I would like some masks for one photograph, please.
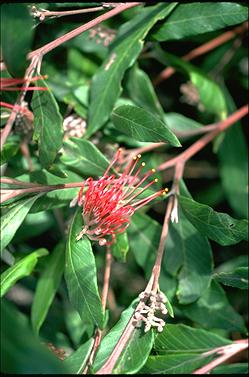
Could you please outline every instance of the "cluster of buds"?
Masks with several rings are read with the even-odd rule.
[[[145,326],[144,328],[144,332],[148,332],[152,327],[156,328],[158,332],[162,332],[165,325],[165,321],[161,318],[156,316],[156,312],[166,315],[168,311],[165,305],[167,299],[165,295],[160,291],[156,293],[152,292],[149,293],[143,292],[138,296],[143,302],[144,300],[144,305],[142,309],[135,312],[133,318],[134,318],[133,325],[140,328],[143,322]]]
[[[115,31],[102,26],[98,26],[94,28],[92,28],[89,32],[89,39],[92,39],[96,37],[96,43],[98,44],[102,43],[104,46],[108,46],[112,41],[114,38],[116,34],[116,32]]]
[[[65,140],[66,139],[70,137],[77,137],[79,138],[83,136],[85,132],[86,128],[86,120],[80,117],[75,114],[72,114],[65,118],[63,122],[64,136]]]
[[[135,156],[127,165],[122,174],[110,174],[110,171],[116,162],[122,161],[122,149],[119,148],[113,160],[110,164],[102,177],[95,181],[90,177],[84,182],[78,196],[78,205],[83,207],[82,214],[84,223],[84,227],[77,237],[77,241],[85,235],[90,239],[94,241],[98,241],[100,246],[106,245],[110,245],[115,242],[117,233],[124,232],[129,225],[131,216],[140,208],[146,205],[154,199],[162,195],[165,195],[168,190],[167,188],[156,192],[146,197],[141,198],[140,195],[158,180],[154,179],[143,186],[141,186],[151,175],[155,173],[155,169],[151,169],[141,177],[138,177],[145,165],[144,161],[139,165],[140,155]],[[84,186],[88,186],[84,196],[83,194]],[[120,170],[120,163],[116,168]]]
[[[200,102],[200,98],[199,93],[197,89],[191,82],[192,81],[187,81],[187,82],[183,84],[180,86],[180,90],[183,94],[182,98],[181,96],[181,101],[186,103],[192,106],[197,106],[200,111],[204,111],[204,107],[202,103]]]

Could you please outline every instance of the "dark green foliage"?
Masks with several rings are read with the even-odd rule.
[[[1,152],[1,198],[3,202],[1,209],[1,372],[9,374],[84,374],[96,374],[107,362],[114,361],[110,373],[115,374],[190,374],[220,357],[223,347],[235,346],[234,340],[247,338],[247,316],[248,262],[247,252],[248,228],[248,174],[246,121],[244,117],[206,142],[211,125],[217,125],[246,104],[247,67],[246,25],[231,39],[207,51],[190,62],[182,58],[186,53],[241,25],[249,18],[246,2],[187,2],[147,2],[126,10],[62,44],[40,58],[42,72],[34,72],[34,76],[44,76],[30,85],[48,89],[27,92],[16,120]],[[2,78],[23,78],[30,61],[27,54],[109,11],[115,4],[105,4],[101,12],[34,19],[31,3],[6,3],[1,8],[2,57],[6,68],[3,72]],[[114,213],[110,208],[99,221],[91,206],[87,215],[77,199],[84,198],[91,177],[94,185],[103,176],[119,147],[123,148],[107,173],[114,176],[115,182],[110,180],[99,197],[92,192],[90,200],[96,201],[100,209],[117,200],[117,209],[134,204],[126,195],[130,190],[139,203],[160,190],[160,195],[125,219],[122,230],[109,248],[112,254],[109,296],[104,296],[108,271],[105,267],[107,246],[95,241],[102,226],[108,226],[108,216]],[[176,193],[173,209],[169,217],[167,238],[162,246],[163,253],[159,279],[160,290],[165,296],[166,315],[156,310],[152,321],[163,319],[165,326],[158,332],[155,324],[146,332],[146,306],[143,321],[134,322],[134,312],[151,275],[157,256],[167,205]],[[248,371],[246,354],[241,352],[227,363],[211,368],[209,374],[244,374]],[[64,11],[100,6],[104,3],[34,3],[37,10]],[[4,91],[2,101],[9,102],[9,108],[1,107],[1,129],[5,128],[12,107],[18,99],[18,91]],[[121,176],[132,157],[135,165],[132,176],[141,165],[141,171],[134,179]],[[159,75],[166,67],[175,69],[175,74],[157,84]],[[27,131],[27,110],[34,115],[33,127]],[[94,356],[93,351],[99,329],[102,338]],[[116,189],[104,204],[102,198],[114,185]],[[198,152],[184,158],[193,145]],[[125,180],[121,200],[116,193]],[[142,188],[148,185],[141,194],[137,186],[142,179]],[[179,155],[184,166],[182,177],[180,173]],[[161,168],[168,160],[170,169]],[[82,230],[82,239],[76,239]],[[101,303],[106,300],[104,311]]]

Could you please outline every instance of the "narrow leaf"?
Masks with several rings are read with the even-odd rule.
[[[147,360],[153,344],[154,336],[152,331],[146,333],[141,329],[135,329],[125,346],[119,358],[114,367],[113,372],[115,374],[133,374],[138,372]],[[94,373],[100,369],[108,359],[130,319],[138,302],[135,301],[123,312],[119,321],[109,332],[103,339],[100,346],[95,359],[92,372]]]
[[[231,245],[235,244],[243,240],[248,240],[248,220],[238,220],[234,219],[227,214],[214,211],[211,207],[197,202],[190,198],[184,196],[180,196],[180,202],[184,213],[191,223],[198,229],[200,233],[215,241],[224,246]]]
[[[226,272],[228,273],[222,272],[214,275],[214,278],[221,283],[225,285],[234,287],[242,289],[248,289],[248,267],[239,267],[232,272]]]
[[[126,70],[131,67],[143,48],[144,39],[149,31],[157,21],[164,18],[173,10],[177,3],[168,4],[160,3],[153,7],[150,7],[140,10],[138,15],[123,25],[122,26],[113,44],[109,55],[104,61],[101,67],[93,78],[90,94],[90,103],[88,119],[88,128],[85,136],[88,137],[101,128],[108,119],[115,103],[121,91],[121,81]]]
[[[30,50],[34,32],[33,25],[33,21],[26,4],[17,3],[11,4],[3,4],[1,8],[1,41],[3,58],[9,72],[15,77],[22,78],[24,74],[27,64],[26,55]]]
[[[243,318],[240,316],[230,304],[227,298],[225,293],[220,284],[213,280],[210,286],[196,302],[189,305],[182,305],[181,309],[185,316],[195,322],[202,325],[203,327],[212,329],[217,328],[226,329],[230,331],[239,331],[245,333],[246,330]]]
[[[82,229],[83,223],[80,209],[75,213],[69,232],[66,250],[66,256],[65,275],[70,301],[79,313],[83,321],[92,323],[100,328],[102,327],[104,318],[99,294],[97,285],[97,281],[95,259],[92,251],[91,244],[87,237],[83,237],[81,240],[77,241],[76,238],[79,233]]]
[[[128,77],[127,86],[130,97],[134,102],[137,106],[141,107],[159,117],[163,119],[164,112],[156,94],[155,90],[151,81],[148,75],[141,69],[140,70],[135,64],[130,70]]]
[[[224,189],[226,197],[231,207],[237,215],[243,218],[248,218],[248,147],[241,127],[240,122],[236,122],[232,127],[225,131],[223,140],[218,150],[219,167],[222,185]],[[236,110],[236,106],[230,94],[224,85],[223,90],[225,95],[229,112],[230,114]]]
[[[64,151],[61,161],[72,169],[83,175],[102,175],[108,166],[109,162],[104,155],[100,152],[96,146],[89,141],[77,138],[72,137],[70,140],[64,143]]]
[[[46,249],[42,248],[43,249],[38,249],[37,251],[33,252],[20,260],[15,264],[3,272],[0,279],[1,283],[1,297],[5,295],[11,287],[15,285],[16,282],[24,277],[28,276],[31,274],[35,267],[38,261],[38,258],[42,256],[48,255],[48,251]]]
[[[0,229],[1,237],[1,252],[10,242],[14,236],[17,230],[22,223],[24,219],[34,203],[42,194],[38,194],[38,195],[31,197],[27,199],[20,200],[17,204],[13,205],[11,209],[7,213],[2,216],[1,221]]]
[[[179,4],[163,24],[159,27],[157,31],[153,33],[153,37],[160,41],[172,40],[176,40],[188,37],[194,35],[198,35],[203,33],[210,32],[224,28],[228,26],[240,23],[248,19],[248,10],[246,5],[237,3],[227,2],[201,2],[193,3],[195,2],[187,4]]]
[[[41,326],[45,319],[49,309],[53,300],[61,279],[64,269],[64,261],[65,257],[63,245],[58,245],[50,256],[47,260],[47,265],[38,281],[32,305],[31,310],[31,320],[34,331],[38,333]]]
[[[212,253],[210,245],[207,239],[197,232],[190,222],[184,217],[183,213],[180,212],[180,220],[178,224],[179,232],[182,242],[183,264],[179,274],[179,284],[177,294],[180,303],[185,304],[193,302],[200,297],[209,285],[211,280],[212,268]]]
[[[33,334],[29,326],[28,319],[11,305],[5,301],[1,305],[1,372],[8,374],[65,374],[70,372],[63,365]]]
[[[124,233],[117,234],[116,237],[116,241],[112,246],[112,255],[122,262],[124,262],[126,261],[126,257],[129,250],[129,244],[128,239],[127,232],[122,232]]]
[[[162,354],[170,352],[195,353],[203,353],[215,348],[230,344],[233,342],[206,330],[193,328],[182,324],[167,324],[162,333],[159,334],[155,340],[155,348],[156,352]]]
[[[188,75],[191,82],[196,88],[199,96],[199,100],[207,111],[211,113],[216,114],[222,119],[227,115],[227,108],[224,94],[218,84],[211,79],[203,72],[198,68],[191,64],[174,55],[164,51],[158,46],[155,49],[155,56],[158,60],[164,64],[169,64]]]
[[[66,367],[70,374],[82,374],[83,371],[86,366],[86,364],[90,355],[94,341],[95,340],[91,337],[88,341],[83,344],[74,352],[63,361],[63,365]]]
[[[179,354],[174,354],[154,356],[150,356],[146,364],[140,373],[145,374],[191,374],[195,370],[206,364],[208,362],[212,360],[213,356],[203,356],[199,354],[194,354],[183,353]]]
[[[31,106],[33,110],[34,116],[34,126],[35,128],[33,138],[36,141],[38,141],[39,153],[40,162],[44,168],[49,168],[53,163],[58,152],[62,145],[63,131],[63,119],[59,111],[58,105],[51,91],[49,90],[43,91],[35,91],[32,98]],[[37,81],[37,86],[40,86],[48,88],[46,82],[42,79]]]
[[[128,105],[124,105],[117,108],[113,111],[112,116],[112,120],[115,126],[118,130],[135,139],[140,141],[161,142],[167,142],[174,146],[182,146],[177,138],[167,126],[165,123],[164,123],[157,117],[145,110],[141,108],[133,106]]]

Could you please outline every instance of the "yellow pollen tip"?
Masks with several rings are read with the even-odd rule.
[[[133,160],[136,160],[137,158],[137,156],[135,156],[134,155]]]
[[[145,162],[143,162],[140,164],[144,167],[146,165]]]
[[[166,195],[166,193],[167,192],[163,191],[162,190],[161,195]]]
[[[137,157],[138,158],[140,159],[141,158],[141,154],[138,154]]]
[[[170,190],[167,188],[165,188],[164,191],[166,193]]]
[[[156,178],[155,177],[154,182],[158,182],[158,178]]]
[[[117,149],[119,150],[117,151],[122,152],[122,148],[121,147]]]
[[[152,173],[155,173],[157,171],[154,169],[155,168],[151,169]]]

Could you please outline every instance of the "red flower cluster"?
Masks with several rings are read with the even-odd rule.
[[[135,156],[120,175],[109,175],[111,169],[116,162],[120,160],[122,149],[119,148],[113,160],[108,167],[104,174],[99,180],[95,181],[91,178],[87,179],[81,189],[78,196],[78,204],[83,207],[82,215],[83,215],[84,226],[77,238],[78,241],[85,233],[91,240],[98,241],[100,246],[109,245],[115,242],[116,234],[125,231],[130,223],[130,219],[134,212],[147,204],[155,198],[167,192],[167,189],[163,189],[148,196],[140,199],[138,197],[155,182],[157,182],[157,178],[151,181],[143,187],[141,187],[144,181],[156,171],[152,169],[139,179],[139,174],[146,163],[141,163],[139,167],[137,166],[141,155]],[[83,191],[86,184],[88,187],[83,197]]]

